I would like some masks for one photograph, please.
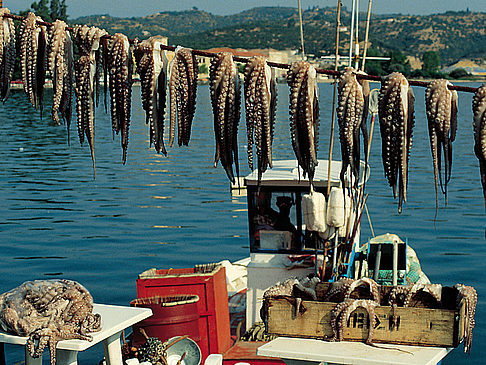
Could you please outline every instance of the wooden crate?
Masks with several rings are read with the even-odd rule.
[[[425,346],[456,347],[463,340],[465,329],[465,304],[464,299],[460,304],[458,309],[432,309],[413,307],[400,307],[396,308],[397,324],[394,327],[392,310],[391,306],[379,306],[375,308],[376,324],[373,336],[373,342]],[[305,309],[303,314],[295,312],[294,305],[285,299],[268,299],[268,314],[267,329],[269,333],[282,336],[325,339],[334,336],[330,324],[330,313],[337,303],[330,302],[308,301],[301,302]],[[344,331],[344,340],[357,341],[365,341],[368,335],[369,320],[366,310],[359,308],[350,316]]]

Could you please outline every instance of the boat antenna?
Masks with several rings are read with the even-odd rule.
[[[301,49],[302,59],[305,60],[304,40],[303,29],[302,13],[301,8],[301,0],[298,0],[298,11],[299,17],[300,31],[301,45]]]
[[[329,154],[328,163],[328,175],[327,196],[329,197],[331,186],[331,167],[332,163],[333,143],[334,137],[335,117],[336,113],[335,112],[336,97],[337,85],[337,78],[334,83],[333,95],[332,114],[331,126],[330,137]],[[339,42],[340,26],[341,0],[337,0],[337,18],[336,29],[335,60],[335,64],[334,71],[338,71],[339,53]]]
[[[367,52],[368,44],[369,28],[370,22],[371,8],[372,4],[372,0],[369,0],[368,7],[367,19],[366,24],[365,38],[363,54],[363,58],[361,67],[361,71],[364,71],[365,64]]]

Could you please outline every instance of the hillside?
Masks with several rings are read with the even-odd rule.
[[[104,28],[110,32],[122,32],[131,38],[138,37],[142,39],[159,34],[168,36],[170,44],[203,49],[222,46],[248,48],[273,48],[277,49],[298,48],[300,38],[297,17],[297,9],[285,7],[259,7],[237,14],[225,16],[219,16],[195,9],[181,12],[163,12],[140,18],[116,18],[105,15],[85,17],[73,20],[73,23],[94,25]],[[443,64],[451,64],[463,58],[477,59],[486,57],[486,13],[456,12],[447,13],[423,16],[383,15],[373,17],[370,29],[370,40],[373,47],[381,51],[398,50],[410,56],[421,57],[425,51],[439,51]],[[319,54],[334,54],[336,8],[315,8],[305,10],[303,14],[306,53]],[[350,25],[350,13],[343,8],[341,18],[342,25]],[[341,32],[341,47],[347,47],[350,32]],[[360,39],[364,34],[366,17],[364,13],[360,18]]]

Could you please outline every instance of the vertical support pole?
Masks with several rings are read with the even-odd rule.
[[[4,344],[2,341],[0,344],[0,365],[6,365],[5,355]]]
[[[73,351],[67,350],[58,349],[56,355],[57,361],[55,361],[59,364],[66,365],[76,365],[78,364],[77,359],[77,351]]]
[[[382,248],[381,243],[379,244],[378,245],[375,260],[375,264],[373,274],[373,280],[376,281],[378,280],[379,276],[379,272],[381,261],[381,254],[382,254],[381,250]]]
[[[121,332],[119,332],[103,340],[103,345],[105,356],[105,360],[107,365],[115,365],[122,364],[122,358],[120,340],[120,336]]]
[[[302,57],[302,59],[305,60],[304,40],[303,31],[302,13],[301,8],[301,0],[298,0],[298,9],[300,28],[301,47]]]
[[[356,0],[353,0],[352,3],[352,13],[351,22],[350,37],[349,56],[349,62],[348,66],[351,67],[352,65],[353,46],[354,38],[355,15],[356,4]]]
[[[397,240],[394,240],[393,243],[393,286],[395,287],[397,286],[398,270],[398,244]]]
[[[327,197],[328,200],[331,188],[331,170],[332,162],[333,144],[334,138],[335,116],[336,116],[335,109],[336,100],[337,84],[337,80],[335,80],[334,85],[333,93],[332,116],[330,136],[329,154],[328,163],[328,174]],[[338,68],[339,52],[339,42],[340,24],[341,0],[336,0],[338,1],[337,8],[337,14],[336,37],[335,65],[334,69],[336,72]]]

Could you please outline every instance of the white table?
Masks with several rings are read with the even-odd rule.
[[[378,364],[387,365],[391,364],[406,365],[435,365],[450,352],[453,348],[425,347],[411,346],[388,344],[376,344],[376,346],[389,348],[387,349],[379,348],[367,345],[365,343],[344,341],[340,342],[329,342],[320,340],[279,337],[258,348],[257,355],[275,357],[281,358],[287,364],[296,365],[329,363],[342,364],[376,365]],[[400,349],[407,352],[389,349],[390,348]]]
[[[153,312],[148,308],[128,307],[99,304],[94,304],[93,313],[100,313],[102,320],[102,330],[91,334],[93,337],[93,341],[77,340],[78,339],[60,341],[57,345],[56,363],[60,365],[77,365],[77,352],[83,351],[96,344],[102,341],[104,349],[105,358],[107,365],[122,365],[122,360],[120,340],[120,335],[123,330],[151,316]],[[25,349],[25,353],[26,365],[42,365],[42,357],[38,358],[32,358],[27,350],[26,344],[28,337],[21,337],[13,335],[0,331],[0,342],[3,347],[3,343],[24,345]]]

